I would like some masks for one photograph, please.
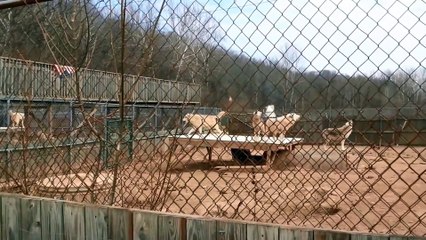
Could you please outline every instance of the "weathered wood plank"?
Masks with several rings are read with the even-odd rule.
[[[315,239],[313,238],[314,236],[313,231],[309,230],[301,229],[292,229],[280,228],[279,233],[279,240],[311,240]]]
[[[351,238],[350,234],[345,232],[338,232],[322,230],[314,230],[314,239],[317,240],[350,240]]]
[[[22,239],[32,239],[36,240],[38,239],[42,239],[41,230],[42,225],[41,224],[41,205],[40,200],[28,198],[21,199],[22,222]]]
[[[85,208],[85,233],[86,239],[91,239],[95,240],[100,239],[108,239],[108,209],[103,207],[92,206],[88,206],[86,207]]]
[[[15,239],[21,239],[21,213],[20,198],[16,197],[9,197],[3,196],[1,199],[1,212],[2,216],[1,221],[1,229],[2,227],[1,234],[2,232],[1,238],[2,240]]]
[[[254,239],[267,240],[271,239],[288,240],[425,240],[425,237],[413,237],[377,235],[350,232],[288,228],[270,225],[250,224],[239,222],[197,218],[185,215],[165,215],[161,213],[112,208],[107,206],[96,206],[50,200],[34,197],[23,196],[4,193],[0,193],[0,208],[1,212],[0,239],[123,239],[177,239],[181,240],[192,239],[202,240],[217,239]]]
[[[41,202],[41,224],[42,228],[41,231],[43,240],[49,240],[64,239],[63,213],[63,202],[43,200]]]
[[[158,221],[159,232],[158,235],[158,239],[173,240],[186,240],[186,218],[181,217],[177,216],[167,215],[160,215]]]
[[[216,234],[216,221],[212,220],[202,219],[187,219],[187,239],[190,240],[215,240],[217,235]]]
[[[229,221],[218,221],[216,222],[217,228],[217,239],[220,240],[246,240],[247,238],[247,225],[243,223],[237,223]]]
[[[72,239],[84,239],[85,235],[84,211],[84,207],[82,205],[78,205],[69,203],[65,203],[63,207],[64,227],[64,238],[65,240]]]
[[[247,240],[278,240],[279,234],[279,228],[274,226],[270,226],[257,224],[247,224]]]
[[[3,238],[3,233],[4,223],[2,218],[3,215],[2,204],[3,206],[2,201],[3,203],[2,198],[3,196],[0,195],[0,238]]]
[[[414,236],[407,237],[401,236],[389,236],[388,239],[391,240],[425,240],[426,238],[426,237]],[[381,238],[377,238],[382,236],[372,236],[374,235],[370,236],[373,240],[377,239],[381,239],[380,240],[384,239],[383,237]]]
[[[158,214],[143,212],[142,212],[137,211],[133,212],[133,239],[136,240],[161,239],[164,239],[162,238],[158,238]]]
[[[109,239],[120,240],[126,240],[131,238],[132,234],[132,215],[130,211],[124,209],[120,209],[110,208],[108,212],[108,227],[108,237]]]
[[[375,235],[356,233],[352,233],[350,237],[351,240],[389,240],[389,236],[383,235]],[[399,239],[392,239],[395,240],[401,240]]]

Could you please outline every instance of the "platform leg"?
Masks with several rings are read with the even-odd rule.
[[[267,169],[270,169],[272,165],[276,158],[277,154],[277,152],[270,150],[267,151],[266,165]]]
[[[207,148],[208,158],[209,162],[213,161],[212,160],[212,147],[205,147]]]

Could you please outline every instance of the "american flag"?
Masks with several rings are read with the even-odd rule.
[[[55,74],[60,77],[66,77],[71,76],[74,72],[75,74],[75,68],[70,66],[57,65],[53,65],[54,70],[53,68]]]

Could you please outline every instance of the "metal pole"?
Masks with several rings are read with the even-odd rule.
[[[5,166],[6,170],[5,168],[6,172],[6,180],[7,182],[11,179],[9,179],[10,172],[8,171],[10,171],[9,167],[11,155],[11,151],[10,149],[6,149],[6,159]]]
[[[10,99],[8,99],[6,105],[6,114],[7,118],[6,119],[7,127],[11,126],[10,125],[10,118],[9,114],[10,106]]]
[[[155,107],[155,115],[154,113],[155,117],[154,121],[155,133],[155,137],[158,133],[158,109],[159,108]]]
[[[379,139],[379,146],[381,149],[382,141],[382,133],[383,135],[382,126],[382,120],[381,116],[379,116],[380,120],[379,121],[379,132],[380,130]]]
[[[108,150],[107,148],[108,143],[107,145],[108,138],[107,140],[108,135],[107,130],[107,123],[108,107],[108,103],[104,104],[106,105],[101,105],[104,122],[104,140],[101,144],[102,153],[103,167],[107,167]]]
[[[69,129],[71,133],[74,130],[73,127],[74,112],[73,101],[70,101],[68,115],[69,113]],[[68,140],[68,144],[69,143],[67,147],[68,153],[68,164],[71,165],[73,156],[72,155],[72,148],[73,140],[69,138]],[[68,172],[72,169],[71,168],[67,168]]]
[[[52,104],[49,104],[47,108],[48,125],[48,132],[50,136],[53,134],[53,117],[52,108]]]
[[[134,133],[135,131],[135,127],[136,111],[136,104],[134,103],[132,107],[132,120],[131,125],[129,131],[129,137],[131,142],[127,144],[130,144],[131,150],[130,158],[133,160],[133,154],[135,147],[136,144],[135,139]]]
[[[136,116],[136,106],[137,105],[133,104],[132,109],[132,121],[135,122]]]
[[[73,116],[74,114],[73,101],[70,101],[69,110],[69,127],[71,133],[73,130]]]

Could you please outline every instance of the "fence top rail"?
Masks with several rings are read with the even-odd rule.
[[[219,236],[225,231],[234,231],[226,234],[234,234],[243,232],[239,239],[257,239],[249,236],[255,231],[266,231],[267,235],[272,234],[277,237],[282,234],[285,236],[290,233],[294,234],[295,240],[310,239],[310,240],[335,239],[349,239],[353,238],[358,239],[400,239],[404,238],[407,239],[426,240],[426,237],[410,236],[403,236],[362,232],[335,230],[315,228],[297,227],[279,224],[254,222],[232,219],[226,219],[176,213],[162,212],[114,206],[75,202],[64,200],[0,192],[2,206],[14,207],[17,209],[7,209],[8,217],[12,219],[1,226],[2,230],[8,229],[9,224],[14,224],[14,218],[22,220],[17,222],[24,222],[26,216],[21,214],[24,211],[25,203],[31,203],[32,207],[40,208],[53,206],[63,208],[72,209],[73,213],[83,217],[86,223],[85,226],[96,226],[86,221],[96,221],[95,218],[88,218],[84,212],[102,211],[109,215],[116,216],[126,216],[127,220],[120,224],[120,229],[112,229],[114,226],[107,224],[111,231],[125,231],[129,233],[138,235],[141,231],[146,230],[155,239],[165,234],[161,230],[170,230],[169,221],[158,221],[162,218],[175,219],[179,223],[176,228],[182,229],[181,224],[186,224],[185,231],[177,231],[179,239],[188,235],[198,234],[203,237],[206,233],[203,231],[213,231],[213,237],[208,239],[223,239]],[[55,212],[57,215],[48,214],[44,217],[60,220],[68,218],[63,210]],[[23,227],[15,226],[6,234],[20,235],[19,231],[27,231]],[[72,230],[75,225],[68,221],[62,221],[64,229]],[[141,229],[140,226],[146,224],[149,218],[153,232],[148,229]],[[49,219],[44,219],[48,222],[41,222],[38,226],[42,228],[44,223],[49,223]],[[227,224],[235,227],[233,228],[226,228]],[[87,229],[87,233],[94,230]],[[211,230],[212,224],[216,226]],[[41,209],[41,214],[46,213]],[[109,229],[101,229],[105,232]],[[194,221],[198,223],[193,225]]]
[[[150,80],[151,81],[161,82],[166,83],[180,83],[184,84],[188,86],[200,86],[200,84],[194,83],[183,82],[179,82],[175,80],[169,80],[157,78],[149,77],[138,75],[126,74],[125,72],[125,77],[132,77],[137,79],[141,78]],[[26,65],[30,64],[37,65],[49,66],[51,70],[55,64],[40,62],[37,61],[20,59],[1,56],[0,57],[0,61],[11,61]],[[116,75],[120,75],[120,73],[115,72],[111,72],[93,69],[83,68],[78,68],[75,70],[80,71],[86,71],[103,74]]]

